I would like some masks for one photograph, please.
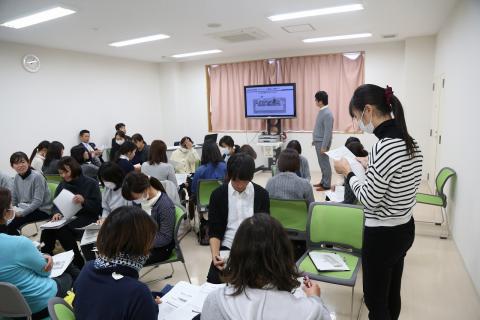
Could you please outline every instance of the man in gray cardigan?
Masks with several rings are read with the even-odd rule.
[[[322,179],[319,183],[314,185],[317,191],[324,191],[330,189],[331,181],[331,168],[329,158],[326,153],[330,148],[332,140],[332,133],[334,120],[333,115],[328,106],[328,94],[324,91],[318,91],[315,95],[316,106],[320,108],[317,116],[313,133],[313,141],[312,143],[315,147],[319,163],[322,173]]]

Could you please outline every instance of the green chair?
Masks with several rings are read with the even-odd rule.
[[[59,184],[60,183],[52,182],[47,182],[51,197],[52,202],[53,200],[54,199],[56,190]]]
[[[278,173],[278,169],[277,165],[272,165],[271,168],[272,177],[276,175]]]
[[[351,318],[353,318],[353,307],[354,289],[358,273],[361,263],[361,254],[363,238],[364,222],[364,218],[363,207],[337,203],[311,203],[309,210],[309,216],[307,226],[307,251],[297,262],[297,266],[300,272],[307,275],[312,279],[319,281],[352,287],[351,306]],[[309,255],[310,252],[333,252],[341,256],[351,271],[318,271],[312,261]]]
[[[223,183],[223,180],[211,179],[200,179],[198,182],[196,198],[197,204],[197,209],[199,213],[203,213],[208,211],[208,209],[211,193],[216,189]]]
[[[57,297],[52,297],[48,302],[48,309],[50,317],[53,320],[74,320],[76,319],[72,308],[64,299]]]
[[[60,175],[56,174],[46,174],[44,175],[47,181],[48,182],[57,183],[57,184],[61,182],[63,179]]]
[[[161,265],[166,264],[170,264],[171,270],[171,274],[162,278],[156,279],[147,283],[150,283],[167,279],[172,278],[174,273],[174,269],[172,264],[176,262],[182,262],[184,268],[188,279],[191,284],[191,280],[188,271],[186,267],[184,256],[181,250],[180,243],[179,232],[180,226],[182,221],[186,219],[186,210],[183,206],[175,205],[175,219],[176,219],[174,231],[174,236],[175,246],[169,259],[159,262],[143,266],[146,267],[151,267],[151,269],[144,273],[140,278],[142,278],[149,273],[157,268]]]
[[[287,200],[270,198],[270,212],[271,216],[277,219],[282,225],[285,228],[291,239],[300,240],[306,240],[306,230],[308,214],[308,208],[305,200]]]
[[[456,176],[456,172],[452,169],[447,167],[443,167],[440,171],[437,176],[435,181],[436,189],[435,195],[428,194],[422,193],[417,193],[416,198],[417,203],[419,203],[441,207],[442,221],[441,223],[436,223],[434,224],[441,225],[445,224],[445,230],[444,235],[439,236],[442,239],[447,239],[449,235],[449,231],[448,220],[446,209],[447,203],[447,197],[444,192],[444,188],[447,181],[452,177]]]

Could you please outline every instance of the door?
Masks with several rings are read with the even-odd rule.
[[[435,191],[435,179],[439,169],[437,160],[441,145],[441,135],[442,135],[440,126],[441,122],[441,113],[445,83],[445,78],[444,73],[435,77],[433,85],[433,102],[432,115],[429,138],[429,159],[425,159],[424,164],[427,168],[427,180],[433,194]]]

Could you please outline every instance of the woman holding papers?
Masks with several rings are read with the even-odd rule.
[[[42,252],[51,254],[55,246],[55,242],[57,239],[66,251],[73,250],[75,254],[73,262],[76,266],[80,268],[84,265],[84,261],[76,242],[77,237],[80,232],[76,229],[97,221],[99,213],[102,211],[101,201],[102,201],[100,190],[97,181],[83,175],[79,164],[71,157],[63,157],[58,164],[58,172],[62,176],[63,180],[56,189],[55,194],[54,206],[52,210],[53,214],[52,221],[58,221],[64,219],[64,224],[55,229],[43,229],[41,236],[41,241],[46,245],[42,248]],[[62,200],[73,194],[73,197],[64,206],[63,213],[58,207],[57,197],[61,194]]]
[[[139,205],[156,221],[158,228],[154,242],[150,252],[150,257],[146,263],[150,264],[163,261],[169,258],[175,245],[174,239],[175,217],[175,205],[166,193],[161,183],[156,179],[152,177],[147,177],[144,173],[131,172],[125,178],[122,188],[122,194],[125,199],[130,200]]]
[[[254,320],[273,319],[288,319],[321,320],[330,319],[330,316],[320,297],[320,287],[306,278],[302,290],[294,290],[302,284],[296,279],[300,276],[297,271],[293,254],[293,250],[287,234],[279,222],[266,214],[257,214],[244,220],[241,224],[235,236],[223,275],[224,279],[228,285],[210,293],[204,303],[201,316],[201,320],[244,319]]]
[[[156,320],[158,316],[158,308],[159,298],[154,299],[148,287],[138,280],[140,271],[145,263],[155,240],[157,226],[154,220],[139,207],[118,207],[107,217],[100,230],[97,241],[98,257],[93,261],[89,261],[82,270],[74,286],[75,298],[73,303],[76,320],[112,319],[119,320],[135,319],[148,320]]]
[[[39,319],[48,318],[48,300],[54,296],[62,297],[66,295],[66,291],[70,289],[72,285],[72,278],[69,274],[65,273],[58,277],[54,278],[50,278],[50,272],[53,266],[52,257],[39,252],[31,240],[22,236],[11,236],[6,234],[7,230],[7,225],[14,219],[15,213],[11,206],[12,198],[10,191],[8,189],[0,188],[0,282],[6,282],[15,285],[19,290],[29,306],[33,314],[32,319]]]
[[[363,286],[366,306],[369,308],[369,319],[398,319],[401,307],[400,289],[405,255],[414,242],[414,221],[412,215],[412,210],[416,202],[415,198],[422,174],[422,155],[417,143],[408,133],[402,105],[389,86],[384,88],[366,83],[356,89],[350,103],[350,114],[358,123],[362,131],[375,134],[379,140],[373,146],[368,159],[366,178],[363,184],[351,171],[351,167],[346,159],[335,161],[335,168],[337,172],[346,176],[346,183],[349,184],[358,200],[364,205],[365,220],[364,240],[362,252]]]

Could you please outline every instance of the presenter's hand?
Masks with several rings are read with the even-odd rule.
[[[346,176],[351,172],[351,168],[349,163],[348,162],[345,158],[343,158],[339,160],[334,160],[334,167],[336,172],[345,176]]]
[[[327,149],[323,148],[321,148],[320,151],[321,154],[323,154],[328,151]]]

